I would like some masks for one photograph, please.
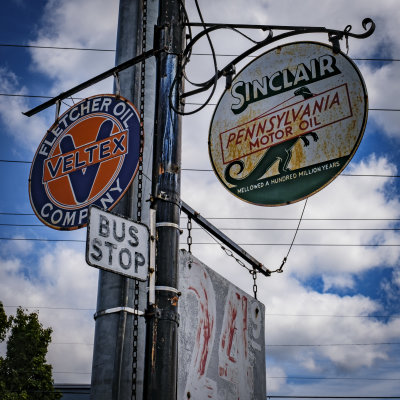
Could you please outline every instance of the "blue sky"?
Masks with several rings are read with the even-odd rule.
[[[399,225],[400,213],[399,159],[400,153],[400,111],[370,110],[367,128],[358,151],[344,172],[347,176],[340,176],[325,189],[309,199],[300,228],[320,230],[300,230],[283,273],[268,278],[258,277],[259,299],[266,305],[267,385],[269,395],[353,395],[400,396],[399,354],[400,255]],[[94,323],[92,316],[96,304],[97,271],[84,262],[85,242],[43,242],[5,239],[41,238],[85,241],[86,229],[72,232],[59,232],[43,226],[32,213],[28,193],[29,163],[2,162],[0,166],[0,175],[3,191],[0,201],[0,223],[20,226],[0,225],[0,297],[10,314],[20,305],[39,310],[42,321],[55,330],[48,357],[54,368],[56,382],[89,383]],[[39,104],[46,99],[10,96],[4,94],[53,96],[113,66],[115,53],[0,46],[0,160],[31,161],[42,138],[55,119],[53,107],[29,119],[21,113]],[[200,4],[206,21],[215,22],[324,26],[340,29],[351,23],[354,32],[362,32],[361,22],[364,17],[372,17],[377,25],[376,34],[365,40],[349,39],[349,56],[355,58],[400,59],[400,41],[398,37],[399,8],[397,1],[343,0],[305,0],[301,2],[254,0],[250,8],[247,1],[237,0],[229,2],[202,0]],[[115,49],[118,0],[63,1],[57,0],[10,0],[2,5],[0,20],[0,44],[32,45],[108,49]],[[226,220],[211,220],[220,228],[293,229],[289,231],[226,230],[227,234],[239,243],[265,244],[243,246],[270,269],[277,269],[287,252],[304,205],[300,202],[286,207],[268,208],[249,205],[227,193],[213,173],[184,170],[182,176],[182,199],[206,217],[226,217]],[[400,63],[396,61],[356,61],[366,81],[370,109],[400,109],[398,78]],[[207,148],[208,130],[214,106],[207,106],[202,112],[183,118],[183,169],[211,169]],[[194,244],[193,254],[251,294],[252,282],[248,273],[244,271],[217,246]],[[249,47],[249,43],[229,32],[213,35],[217,54],[237,54]],[[195,81],[207,80],[212,74],[211,57],[193,55],[188,71]],[[109,79],[75,96],[79,97],[112,91],[112,83]],[[193,243],[212,241],[207,234],[195,229]],[[186,0],[191,21],[198,21],[193,1]],[[326,35],[296,37],[328,43]],[[204,40],[193,53],[210,52]],[[216,103],[224,88],[222,81],[211,103]],[[220,68],[229,61],[229,57],[219,56],[218,60]],[[192,102],[202,102],[199,94]]]

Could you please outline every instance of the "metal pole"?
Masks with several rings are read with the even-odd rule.
[[[119,400],[132,399],[132,369],[133,315],[125,309],[118,312],[106,313],[96,319],[93,357],[91,391],[91,400]],[[142,53],[141,43],[142,25],[142,2],[137,0],[120,0],[117,40],[116,65],[120,64]],[[97,313],[117,307],[134,308],[134,280],[100,270],[98,290]],[[145,137],[143,160],[143,200],[149,200],[151,190],[152,148],[155,93],[155,60],[149,59],[146,62],[145,115],[144,121]],[[121,95],[131,101],[139,108],[140,90],[140,63],[119,73]],[[143,391],[144,357],[145,339],[145,323],[143,318],[139,316],[139,325],[137,363],[136,399],[142,399]],[[131,188],[113,210],[119,214],[136,219],[137,203],[137,176]],[[158,3],[149,2],[147,12],[147,50],[153,46],[153,30],[158,14]],[[139,309],[143,311],[146,307],[147,296],[146,291],[147,283],[140,283]],[[149,225],[149,202],[142,201],[142,222]]]
[[[180,212],[181,130],[181,118],[169,108],[169,100],[172,81],[178,72],[181,61],[184,28],[180,9],[182,4],[181,0],[160,0],[160,7],[158,24],[159,34],[159,48],[167,49],[157,57],[157,91],[153,167],[153,205],[156,209],[157,243],[156,272],[156,291],[155,304],[150,305],[147,321],[146,361],[145,382],[145,400],[175,400],[177,393],[177,350],[178,316],[177,309],[178,299],[176,290],[178,283],[179,216]],[[179,108],[177,91],[173,91],[171,95],[175,107]]]

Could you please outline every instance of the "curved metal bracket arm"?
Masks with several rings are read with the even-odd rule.
[[[38,106],[26,112],[23,112],[24,115],[30,117],[43,110],[61,101],[70,97],[76,93],[81,91],[109,77],[114,76],[120,72],[134,65],[143,61],[148,58],[156,55],[165,50],[163,49],[153,49],[146,52],[124,62],[94,77],[66,91]]]
[[[350,24],[343,30],[338,30],[320,27],[286,26],[264,25],[228,24],[205,24],[206,28],[194,37],[183,53],[183,57],[187,57],[196,42],[204,36],[215,30],[222,29],[257,29],[270,32],[267,38],[259,42],[231,61],[215,75],[208,80],[198,85],[200,88],[181,94],[180,97],[185,98],[202,92],[210,88],[214,84],[216,76],[218,79],[227,74],[232,68],[235,65],[249,55],[265,46],[280,40],[296,35],[308,33],[328,33],[329,39],[333,44],[334,50],[338,51],[338,44],[340,39],[351,37],[359,39],[363,39],[372,35],[375,30],[375,22],[370,18],[366,18],[361,22],[365,32],[359,34],[350,32],[352,28]],[[285,30],[289,31],[273,36],[272,30]],[[187,26],[192,26],[204,27],[202,23],[188,23]]]

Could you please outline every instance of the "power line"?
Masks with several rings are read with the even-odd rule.
[[[312,221],[400,221],[400,218],[303,218],[303,220]],[[288,218],[280,217],[282,218],[272,217],[204,217],[210,220],[261,220],[284,221],[298,221],[298,218]],[[188,217],[182,216],[181,219],[184,219]]]
[[[382,343],[350,343],[318,344],[266,344],[266,347],[331,347],[344,346],[342,347],[349,346],[370,346],[391,345],[400,345],[400,342],[384,342]]]
[[[388,58],[350,58],[354,61],[368,61],[389,62],[399,62],[400,60],[400,59]],[[239,55],[237,54],[215,54],[216,56],[223,57],[236,57]],[[191,55],[198,56],[212,56],[212,54],[210,53],[191,53]],[[259,55],[249,55],[246,57],[251,58],[255,58],[261,56]]]
[[[69,374],[86,375],[91,375],[91,372],[84,372],[68,371],[54,371],[51,373],[56,374]]]
[[[114,52],[117,50],[113,49],[92,48],[74,47],[49,46],[37,45],[12,44],[7,44],[1,43],[0,47],[26,48],[48,49],[61,50],[87,51],[102,52]],[[389,62],[399,62],[400,59],[388,58],[352,58],[352,60],[357,61],[366,61]],[[222,57],[237,57],[239,54],[220,54],[216,53],[215,56]],[[210,53],[191,53],[191,55],[196,56],[214,56]],[[259,55],[248,55],[247,58],[254,58],[259,57]]]
[[[75,342],[52,342],[49,344],[54,345],[78,345],[93,346],[94,344],[95,343],[91,343]]]
[[[271,377],[267,376],[267,379],[272,379],[303,380],[352,380],[373,381],[399,381],[400,379],[400,378],[366,378],[360,377],[362,378],[354,377],[299,377],[293,376]]]
[[[400,175],[396,175],[378,174],[354,174],[342,173],[338,176],[367,177],[377,177],[400,178]],[[189,168],[182,168],[182,171],[197,172],[215,172],[211,169],[207,169]],[[2,160],[0,160],[0,161],[4,161]]]
[[[396,178],[400,178],[400,175],[396,175],[376,174],[353,174],[343,173],[339,175],[342,176],[363,177],[375,177]],[[185,168],[182,168],[182,171],[197,172],[213,172],[213,170],[211,169],[186,168]],[[31,162],[29,161],[17,160],[12,160],[0,159],[0,162],[5,163],[16,163],[31,164]]]
[[[384,315],[346,315],[324,314],[285,314],[265,313],[266,317],[323,317],[346,318],[400,318],[400,314]],[[24,309],[38,309],[61,310],[86,311],[95,311],[95,308],[67,307],[42,306],[30,306],[22,305],[24,306],[12,305],[3,305],[4,308],[16,308],[20,307]]]
[[[299,228],[298,231],[400,231],[400,228]],[[222,231],[292,231],[297,229],[295,228],[236,228],[223,227],[219,228]],[[0,226],[19,227],[37,227],[44,228],[48,226],[41,224],[27,224],[5,223],[0,223]],[[199,227],[192,227],[191,230],[203,230],[203,228]],[[187,226],[182,226],[181,229],[187,229]]]
[[[394,112],[399,112],[400,110],[400,109],[384,108],[368,108],[369,111],[377,111]],[[201,105],[204,103],[190,102],[185,102],[186,105],[194,105],[199,106],[197,105]],[[206,106],[215,106],[218,104],[216,103],[207,103]]]
[[[295,395],[266,395],[266,399],[400,399],[400,396],[345,396],[339,396],[335,395],[329,396],[307,395],[308,396],[302,395],[297,396]]]
[[[38,238],[14,238],[0,237],[0,240],[17,241],[31,241],[50,242],[78,242],[82,243],[86,242],[85,240],[71,239],[58,239]]]
[[[39,309],[58,310],[64,310],[83,311],[95,311],[95,309],[93,308],[86,308],[66,307],[61,307],[41,306],[27,306],[7,305],[3,305],[4,308],[16,308],[20,307],[23,309]]]
[[[303,218],[303,221],[400,221],[400,218]],[[274,221],[298,221],[298,218],[288,218],[280,217],[282,218],[274,217],[205,217],[209,220],[255,220],[259,221],[263,220]],[[21,216],[34,216],[34,213],[7,212],[0,212],[0,215]],[[182,216],[181,219],[187,218],[186,216]]]
[[[109,49],[89,48],[67,47],[50,46],[34,45],[9,44],[0,44],[0,47],[5,47],[26,48],[31,48],[44,49],[65,50],[89,51],[102,52],[115,52],[115,50],[113,49]]]
[[[36,95],[15,94],[6,93],[0,93],[0,96],[7,97],[14,97],[33,98],[38,98],[47,99],[51,99],[53,98],[52,96]],[[79,97],[70,97],[67,99],[76,100],[82,100],[85,98]]]
[[[349,318],[400,318],[400,314],[384,315],[344,315],[322,314],[271,314],[265,313],[266,317],[318,317]]]
[[[5,97],[13,97],[34,98],[38,98],[51,99],[54,98],[50,96],[30,95],[17,94],[7,93],[0,93],[0,96]],[[367,110],[372,111],[378,111],[395,112],[399,112],[400,110],[400,109],[396,108],[370,108]],[[187,102],[184,104],[191,105],[203,105],[203,103],[191,102]],[[218,104],[214,103],[208,103],[205,105],[210,106],[215,106]],[[72,97],[70,98],[73,100],[80,100],[84,98]]]
[[[6,215],[23,216],[27,216],[36,215],[33,213],[25,213],[9,212],[0,212],[0,215]]]
[[[293,246],[300,247],[400,247],[400,244],[352,244],[344,243],[346,244],[330,243],[294,243]],[[20,238],[0,237],[0,240],[13,241],[29,241],[52,242],[69,242],[86,243],[86,240],[72,239],[59,239],[37,238]],[[288,246],[292,243],[238,243],[238,245],[243,246]],[[193,245],[220,245],[219,243],[213,242],[193,242]]]
[[[400,244],[349,244],[327,243],[296,243],[292,246],[303,247],[400,247]],[[238,245],[243,246],[289,246],[291,243],[238,243]],[[215,245],[220,243],[208,242],[193,242],[193,245]]]

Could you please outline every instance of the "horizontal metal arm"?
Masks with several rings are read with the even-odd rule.
[[[247,262],[254,268],[259,272],[266,276],[271,276],[271,271],[249,254],[241,247],[235,243],[217,228],[213,225],[206,219],[184,202],[182,200],[181,210],[198,224],[209,232],[230,249]]]
[[[124,62],[82,83],[66,91],[38,106],[22,114],[30,117],[43,110],[65,99],[70,97],[75,94],[95,84],[124,70],[136,64],[141,62],[150,57],[154,56],[164,50],[162,49],[156,50],[152,49],[142,54]]]

